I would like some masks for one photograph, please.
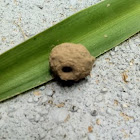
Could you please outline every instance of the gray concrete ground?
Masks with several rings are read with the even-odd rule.
[[[92,70],[91,75],[84,80],[70,87],[64,87],[57,82],[51,82],[12,99],[0,104],[0,140],[140,140],[140,63],[140,34],[138,34],[123,43],[97,59],[95,65]],[[25,40],[62,20],[78,11],[96,3],[101,1],[99,0],[0,0],[0,54]],[[124,76],[126,81],[124,83]]]

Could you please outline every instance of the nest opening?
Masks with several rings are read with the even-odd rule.
[[[66,73],[72,72],[72,68],[67,66],[66,66],[62,68],[62,71]]]

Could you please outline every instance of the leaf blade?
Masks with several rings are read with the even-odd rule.
[[[107,0],[103,2],[91,7],[76,14],[70,17],[56,25],[37,35],[27,41],[20,44],[14,48],[6,52],[0,56],[0,101],[7,99],[48,81],[52,79],[49,68],[49,64],[48,60],[51,49],[56,45],[65,42],[81,43],[87,47],[91,53],[93,55],[97,57],[103,53],[127,39],[127,38],[140,31],[140,1],[138,0],[132,1],[134,0],[120,0],[122,1],[114,0]]]

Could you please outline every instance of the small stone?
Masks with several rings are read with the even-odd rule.
[[[138,71],[139,73],[140,69],[140,65],[139,65],[137,66],[136,67],[136,71]]]
[[[67,118],[69,114],[67,110],[59,108],[54,108],[56,109],[52,110],[50,114],[51,114],[53,120],[57,123],[61,123],[65,122],[65,121]]]
[[[109,53],[113,56],[116,54],[114,53],[116,52],[112,51]]]
[[[97,95],[95,99],[96,99],[96,102],[101,102],[103,100],[103,96],[101,95]]]
[[[44,90],[45,88],[45,86],[42,86],[38,89],[40,90]]]
[[[29,115],[28,117],[29,121],[34,121],[34,116],[30,114]]]
[[[106,71],[102,71],[101,74],[103,76],[107,75],[106,74]]]
[[[101,91],[101,93],[106,93],[107,91],[106,87],[105,89],[104,87]]]
[[[111,108],[107,108],[106,113],[109,115],[115,115],[116,114],[114,110]]]
[[[91,103],[90,102],[86,102],[85,106],[87,107],[91,106]]]
[[[65,102],[64,104],[63,102],[56,105],[58,108],[61,108],[65,106]]]
[[[129,85],[128,83],[128,87],[131,91],[134,87],[134,85],[130,83]]]
[[[45,132],[41,132],[39,135],[39,136],[41,140],[45,138],[46,136]]]
[[[53,94],[53,90],[49,90],[47,91],[46,92],[46,93],[48,96],[52,96]]]
[[[43,6],[37,5],[38,8],[43,9]]]
[[[138,101],[137,105],[140,107],[140,101]]]
[[[53,100],[48,100],[48,104],[53,105]]]
[[[8,110],[8,113],[11,113],[16,111],[17,110],[15,106],[10,106]]]
[[[129,96],[130,95],[126,92],[123,92],[121,95],[122,99],[127,99]]]
[[[41,117],[40,120],[42,122],[45,120],[44,117]]]
[[[99,115],[104,116],[105,116],[106,112],[107,111],[103,109],[105,108],[100,108],[99,113]]]
[[[100,125],[101,123],[100,119],[97,119],[96,122],[97,125]]]
[[[121,70],[124,70],[126,67],[126,65],[120,65],[117,67]]]
[[[117,52],[118,51],[118,47],[115,47],[114,51]]]
[[[131,62],[128,64],[131,66],[134,64]]]
[[[88,136],[88,140],[97,140],[95,136],[94,137],[93,133],[89,133]]]
[[[140,44],[140,39],[135,39],[135,42],[138,44]]]
[[[136,43],[135,45],[134,42],[131,40],[129,40],[129,45],[131,50],[134,51],[136,47]]]
[[[43,103],[47,103],[48,98],[45,96],[46,97],[42,97],[41,102],[41,103],[45,104]]]
[[[129,76],[126,80],[126,82],[130,82],[131,80],[131,78]]]
[[[36,91],[32,93],[36,96],[40,96],[42,94],[38,91]]]
[[[114,105],[117,106],[118,106],[118,102],[119,104],[118,100],[114,100]],[[117,94],[117,96],[118,96],[118,95]]]
[[[92,116],[97,116],[97,112],[98,111],[94,110],[90,113],[91,115]]]
[[[123,108],[127,108],[129,106],[127,104],[123,104],[122,106]]]
[[[76,5],[76,0],[70,0],[70,3],[72,6]]]
[[[93,132],[93,127],[91,126],[88,127],[88,132],[91,133]]]
[[[129,82],[128,81],[128,76],[127,72],[123,72],[122,74],[122,78],[125,83]]]
[[[13,113],[9,113],[7,114],[10,118],[14,118],[14,117]]]
[[[111,108],[109,108],[106,110],[107,114],[112,115],[112,111]]]
[[[38,102],[38,100],[39,100],[37,96],[34,97],[34,102]]]
[[[40,119],[41,118],[39,114],[36,114],[35,116],[35,120],[37,123]]]
[[[72,112],[77,112],[78,108],[79,107],[73,106],[70,108],[71,113]]]
[[[2,115],[0,113],[0,121],[2,119]]]
[[[28,103],[32,103],[33,101],[32,97],[31,96],[28,100]]]
[[[38,113],[42,116],[46,116],[48,114],[48,110],[44,109],[46,110],[44,110]]]
[[[132,128],[130,132],[132,135],[135,131],[135,128]]]
[[[13,122],[15,124],[19,124],[18,119],[12,119],[11,122]]]

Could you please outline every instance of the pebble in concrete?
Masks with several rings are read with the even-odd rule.
[[[107,112],[108,115],[116,115],[116,112],[111,108],[107,108],[106,112]]]
[[[33,100],[35,101],[33,102],[38,102],[39,101],[39,97],[38,96],[34,96]]]
[[[33,98],[31,97],[30,98],[29,96],[28,103],[32,103],[33,102]]]
[[[41,116],[38,114],[36,114],[34,119],[36,122],[40,121]]]
[[[106,93],[108,91],[107,88],[102,88],[101,93]]]
[[[46,93],[48,96],[52,96],[53,94],[53,90],[47,90]]]
[[[73,112],[77,112],[78,111],[78,107],[73,105],[72,107],[71,105],[70,111]]]
[[[129,82],[128,87],[131,91],[134,87],[134,85],[130,83]]]
[[[40,140],[44,139],[46,137],[46,133],[44,132],[40,133],[39,136]]]
[[[39,88],[42,92],[45,88],[45,86],[42,86]]]
[[[50,115],[51,114],[53,121],[55,121],[57,123],[62,123],[67,119],[68,115],[69,114],[67,110],[63,109],[59,108],[61,109],[57,108],[55,108],[51,111]]]
[[[95,135],[91,133],[89,133],[88,136],[88,140],[97,140]]]
[[[93,116],[97,116],[98,114],[96,110],[93,110],[93,112],[92,110],[90,114]]]
[[[102,102],[103,100],[103,96],[101,95],[97,95],[95,99],[97,103],[98,102]]]

